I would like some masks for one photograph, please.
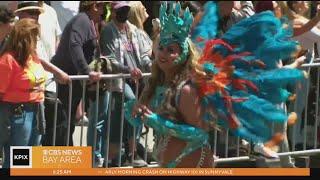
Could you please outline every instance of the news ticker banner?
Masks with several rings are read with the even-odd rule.
[[[10,176],[310,176],[310,169],[306,168],[173,168],[169,169],[161,168],[97,168],[79,169],[75,168],[71,169],[63,168],[47,168],[27,169],[10,169]]]
[[[43,147],[21,147],[13,146],[10,150],[11,155],[10,164],[10,175],[13,176],[310,176],[310,168],[173,168],[169,169],[163,168],[92,168],[92,164],[91,147],[66,147],[68,146],[61,147],[57,146]]]

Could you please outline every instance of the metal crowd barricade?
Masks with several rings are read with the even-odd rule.
[[[306,97],[305,116],[303,136],[303,150],[295,151],[295,139],[294,135],[297,127],[294,125],[291,139],[292,145],[290,152],[281,152],[277,154],[280,156],[284,156],[289,155],[293,156],[302,155],[311,155],[320,153],[320,149],[318,146],[318,138],[317,136],[318,132],[317,128],[319,124],[319,105],[317,101],[319,100],[319,89],[320,63],[312,63],[308,64],[304,64],[301,68],[307,68],[307,72],[310,73],[310,68],[317,68],[317,77],[316,100],[315,113],[314,136],[314,144],[313,149],[306,149],[307,141],[307,120],[308,100],[308,91]],[[236,138],[236,155],[232,157],[229,156],[229,132],[227,129],[224,133],[226,134],[224,151],[224,157],[219,156],[217,148],[221,148],[218,143],[218,135],[221,133],[215,130],[214,135],[212,146],[214,154],[220,158],[215,162],[232,162],[246,160],[252,158],[248,155],[240,156],[240,148],[241,142],[240,138]],[[109,159],[108,157],[109,151],[110,129],[111,115],[112,99],[112,93],[110,93],[108,111],[107,129],[106,142],[106,150],[104,160],[107,168],[108,166]],[[97,83],[96,88],[96,109],[94,121],[95,130],[94,133],[94,141],[92,150],[94,153],[96,145],[97,135],[96,125],[98,120],[99,100],[99,83]],[[71,80],[73,81],[78,80],[83,81],[83,90],[82,94],[83,102],[82,107],[84,111],[86,95],[85,92],[86,82],[89,78],[88,75],[78,75],[76,76],[70,76]],[[123,134],[124,116],[124,112],[122,107],[121,116],[121,127],[119,136],[120,136],[118,160],[118,166],[121,166],[121,154]],[[110,74],[106,75],[102,75],[100,79],[109,80],[120,78],[125,79],[130,78],[130,74]],[[69,90],[70,98],[69,96],[68,129],[67,133],[70,137],[71,110],[71,104],[72,82],[69,85],[70,89]],[[56,134],[57,110],[57,102],[55,108],[53,142],[55,144]],[[148,147],[152,147],[148,143],[148,133],[144,139],[145,141],[145,153],[143,158],[147,161],[147,153]],[[83,123],[81,129],[80,142],[80,146],[85,145],[82,143],[83,129]],[[134,141],[134,147],[136,147],[136,129],[134,129],[133,137]],[[142,75],[145,79],[150,76],[150,73],[146,73]],[[138,83],[136,86],[136,99],[138,94]],[[122,104],[124,104],[124,93],[122,93]],[[134,158],[134,151],[132,151],[132,162]],[[125,83],[123,83],[123,92],[125,88]],[[67,140],[67,144],[69,144],[69,137]],[[93,158],[93,165],[94,163],[94,156]]]
[[[89,79],[89,75],[76,75],[74,76],[70,76],[71,81],[69,84],[69,94],[68,115],[67,137],[71,136],[70,132],[71,122],[71,112],[72,90],[72,82],[78,80],[83,82],[82,85],[83,89],[82,94],[82,107],[83,113],[85,108],[86,88],[86,83]],[[110,127],[111,117],[112,97],[112,93],[110,93],[108,111],[107,129],[106,142],[106,151],[104,159],[107,167],[109,160],[107,154],[109,154],[109,149]],[[99,102],[99,83],[96,83],[96,94],[95,113],[94,118],[92,118],[95,129],[93,132],[93,147],[96,147],[97,141],[97,132],[96,125],[98,120]],[[121,164],[121,153],[123,136],[124,118],[124,112],[122,107],[121,116],[121,121],[119,149],[120,151],[118,154],[118,159],[119,167]],[[101,78],[103,80],[110,80],[120,78],[124,79],[132,77],[128,74],[109,74],[107,75],[102,75]],[[53,126],[54,127],[53,136],[53,147],[55,144],[56,138],[57,116],[58,102],[56,96],[55,110]],[[81,124],[80,139],[80,146],[83,146],[83,136],[84,126],[85,125]],[[135,148],[136,130],[134,127],[133,134],[133,138],[134,140],[133,145]],[[138,95],[138,88],[139,84],[137,82],[136,87],[136,99]],[[145,77],[150,76],[150,73],[144,73],[143,76]],[[124,93],[122,93],[122,104],[124,104]],[[134,151],[132,151],[132,162],[134,159]],[[145,151],[144,159],[148,158],[147,157],[147,152]],[[66,145],[69,145],[69,138],[67,138]],[[145,146],[147,149],[147,142],[148,138],[146,138]],[[123,92],[125,88],[125,83],[123,83]],[[96,148],[92,148],[92,152],[94,152]],[[84,119],[84,113],[81,118]],[[94,164],[94,158],[92,163]],[[57,94],[59,93],[57,89]]]
[[[314,133],[314,140],[313,144],[314,144],[313,148],[315,149],[319,148],[318,145],[318,135],[319,117],[319,89],[320,67],[320,63],[314,63],[310,64],[306,64],[302,67],[307,68],[308,68],[308,72],[310,72],[310,70],[313,66],[313,68],[317,68],[316,83],[316,91],[315,108],[315,114]],[[308,117],[307,113],[308,103],[308,99],[306,101],[306,105],[304,123],[304,134],[303,132],[304,138],[303,145],[303,149],[306,150],[307,144],[307,128]],[[310,83],[308,83],[308,91],[309,93],[309,89]],[[308,96],[306,97],[307,99],[308,97]],[[293,148],[294,150],[294,147]]]

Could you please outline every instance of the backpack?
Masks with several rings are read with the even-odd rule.
[[[105,56],[100,56],[100,58],[96,59],[95,59],[89,64],[89,68],[94,71],[99,72],[100,72],[103,74],[111,74],[112,72],[112,66],[110,60]],[[110,89],[111,85],[111,80],[109,79],[101,79],[99,82],[99,94],[101,95],[109,89]],[[94,100],[96,95],[96,83],[90,83],[92,84],[87,84],[87,93],[90,99]]]

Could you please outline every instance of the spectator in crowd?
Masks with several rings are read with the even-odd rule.
[[[39,5],[44,9],[44,12],[39,15],[39,17],[38,21],[41,27],[41,39],[43,39],[45,48],[49,57],[50,60],[54,55],[58,46],[62,32],[59,24],[57,14],[55,10],[53,8],[42,1],[39,1]]]
[[[258,13],[270,10],[271,11],[273,11],[278,18],[281,18],[282,16],[281,8],[279,4],[275,1],[267,1],[263,2],[256,2],[255,7],[255,12]]]
[[[146,32],[144,28],[145,21],[149,18],[149,14],[147,12],[146,8],[142,3],[141,1],[130,1],[130,9],[128,18],[129,22],[136,26],[138,28],[137,30],[139,42],[139,48],[146,52],[141,52],[141,54],[145,54],[145,56],[150,56],[144,58],[148,58],[151,60],[153,52],[152,53],[152,48],[153,44],[152,41],[149,36]],[[139,143],[139,141],[142,131],[142,126],[141,126],[137,128],[136,134],[137,142],[136,141],[137,147],[137,152],[140,157],[144,157],[145,148],[143,148],[143,145]],[[138,93],[139,97],[145,85],[145,81],[141,79],[139,82]],[[130,82],[127,82],[133,90],[136,95],[135,89],[136,91],[135,84],[129,81]]]
[[[57,37],[53,34],[48,34],[50,35],[44,36],[40,35],[40,38],[38,38],[36,51],[39,58],[45,68],[51,69],[48,74],[51,79],[46,80],[46,90],[50,90],[45,94],[49,97],[45,99],[45,105],[47,105],[46,112],[46,117],[48,117],[48,122],[45,123],[49,125],[47,129],[47,133],[43,137],[43,141],[45,145],[52,145],[52,130],[50,127],[53,125],[52,120],[54,118],[53,114],[54,112],[53,110],[54,106],[48,102],[54,101],[50,95],[49,91],[55,92],[56,87],[49,84],[52,80],[52,74],[50,73],[56,74],[55,70],[56,71],[60,71],[59,69],[50,63],[51,56],[53,56],[53,51],[55,51],[56,46],[57,42],[52,43],[52,41],[56,41]],[[43,24],[43,18],[48,17],[47,13],[50,14],[50,10],[45,13],[45,10],[38,1],[19,1],[17,9],[15,12],[18,15],[19,19],[30,18],[35,20]],[[53,23],[49,25],[42,24],[47,27],[43,28],[39,28],[43,30],[47,30],[50,32],[58,31],[54,25],[54,17],[49,16],[50,20],[45,20],[49,22],[53,21]],[[66,119],[66,116],[60,113],[59,110],[58,117],[59,120]],[[57,128],[58,134],[65,132],[65,129]],[[66,73],[64,73],[64,77],[59,77],[65,79],[69,79]],[[62,139],[57,139],[57,141],[62,141]],[[55,36],[51,39],[48,37]],[[40,32],[47,34],[48,32],[44,32]],[[59,104],[59,109],[61,108]],[[46,15],[40,15],[45,14]]]
[[[139,30],[137,30],[140,34],[140,40],[139,42],[141,47],[144,47],[140,49],[143,49],[149,51],[147,52],[142,52],[142,54],[149,55],[149,59],[151,57],[152,53],[152,41],[149,36],[145,31],[144,28],[144,24],[148,18],[149,16],[144,5],[140,2],[142,1],[130,1],[130,9],[128,17],[129,22],[136,26]]]
[[[13,29],[15,18],[14,13],[10,10],[8,9],[6,5],[0,5],[0,52],[1,54],[8,40],[8,35],[11,31]],[[8,124],[6,124],[3,118],[0,118],[0,142],[0,154],[2,158],[3,146],[3,144],[8,140],[9,136],[9,128]],[[0,112],[0,114],[3,114],[5,112]]]
[[[95,57],[100,55],[97,53],[95,54],[97,46],[97,35],[95,27],[95,23],[99,23],[103,12],[104,2],[100,1],[81,1],[79,9],[79,14],[72,18],[64,29],[58,48],[54,57],[52,58],[52,62],[70,75],[89,75],[90,82],[95,82],[100,80],[100,73],[90,70],[89,65]],[[61,145],[73,145],[73,141],[72,137],[75,126],[75,117],[76,111],[82,96],[82,86],[79,81],[75,81],[72,83],[71,124],[69,138],[66,133],[58,138],[66,141]],[[65,85],[58,85],[58,98],[62,101],[63,110],[66,114],[68,111],[68,98],[71,94],[69,94],[69,87]]]
[[[240,1],[240,4],[237,4],[237,1],[217,1],[217,4],[219,8],[220,17],[221,17],[220,23],[220,27],[222,31],[222,32],[226,32],[230,27],[241,20],[245,18],[247,18],[255,14],[254,7],[251,1]]]
[[[8,35],[11,31],[14,25],[15,18],[14,13],[7,8],[7,6],[1,5],[0,8],[0,43],[0,52],[1,52],[7,40]]]
[[[59,25],[61,29],[62,32],[66,26],[71,19],[79,13],[79,9],[80,1],[48,1],[50,2],[50,6],[54,9],[57,15]],[[78,106],[77,105],[76,116],[76,123],[78,124],[82,124],[86,125],[88,122],[88,120],[83,109],[82,108],[82,102],[81,100]],[[58,115],[62,118],[64,117],[60,115]]]
[[[96,83],[90,84],[87,88],[88,101],[87,105],[88,117],[86,121],[84,120],[84,124],[87,120],[88,122],[87,141],[87,145],[92,146],[96,145],[93,155],[93,167],[98,167],[105,166],[103,159],[105,157],[106,145],[106,125],[108,117],[109,96],[110,94],[107,89],[109,86],[108,80],[100,80],[99,98],[98,100],[99,104],[98,117],[96,117]],[[94,70],[98,71],[104,74],[107,74],[111,72],[111,69],[109,61],[106,57],[101,57],[98,59],[96,59],[88,65]],[[111,14],[110,1],[106,1],[103,14],[100,23],[97,23],[96,25],[98,40],[100,39],[100,35],[101,29],[105,26],[108,21],[109,23],[109,18]],[[94,143],[94,133],[95,129],[97,133],[96,136],[96,140]],[[97,118],[96,126],[93,125]],[[77,108],[82,110],[82,104],[80,103],[81,108]],[[99,53],[100,51],[98,42],[98,44]],[[84,119],[85,119],[86,115],[85,114]]]
[[[147,52],[140,44],[139,34],[138,31],[139,29],[128,21],[128,14],[130,10],[129,2],[125,1],[115,1],[111,3],[112,9],[112,20],[102,29],[100,42],[102,55],[106,56],[110,59],[113,69],[113,73],[130,73],[133,79],[137,80],[141,78],[142,72],[146,72],[150,71],[151,63],[148,50]],[[109,156],[112,159],[119,155],[121,144],[119,144],[120,140],[120,127],[122,106],[122,93],[124,93],[126,99],[135,99],[135,96],[130,86],[121,79],[112,80],[112,85],[111,90],[113,99],[111,101],[115,101],[115,105],[111,111],[111,124]],[[123,131],[129,136],[129,146],[131,150],[136,149],[133,147],[132,128],[125,121],[125,125],[128,129]],[[141,160],[137,160],[133,162],[135,166],[146,166],[146,163]],[[123,83],[125,83],[125,87],[123,90]],[[132,157],[128,158],[132,160]]]
[[[282,14],[280,5],[275,1],[262,1],[257,3],[255,7],[256,13],[258,13],[263,12],[268,10],[273,11],[275,15],[279,18],[282,18],[283,14]],[[283,123],[285,124],[279,125],[278,124],[274,126],[274,131],[281,132],[283,132],[284,136],[284,139],[282,144],[280,144],[280,151],[283,152],[288,152],[289,150],[289,146],[287,134],[287,123]],[[282,60],[279,60],[278,68],[300,68],[306,58],[303,54],[302,56],[296,58],[294,62],[292,64],[284,65]],[[290,156],[281,156],[280,159],[282,168],[283,167],[295,167],[294,163],[291,158]],[[285,104],[278,104],[279,108],[283,109],[286,111],[287,108]],[[268,157],[268,155],[270,155],[266,153],[262,154]]]
[[[26,18],[30,18],[35,20],[38,21],[39,17],[40,14],[44,12],[44,10],[40,5],[38,1],[18,1],[17,8],[15,11],[15,13],[19,18],[20,19]]]
[[[284,12],[284,15],[288,17],[292,22],[294,29],[294,39],[300,42],[301,48],[308,51],[307,55],[308,59],[305,62],[313,63],[316,54],[319,53],[320,31],[319,27],[320,17],[319,9],[320,8],[316,7],[316,13],[314,17],[310,19],[306,14],[310,14],[310,3],[303,1],[290,1],[286,2],[279,2]],[[297,89],[296,110],[298,114],[299,119],[296,126],[294,136],[295,140],[294,144],[298,150],[304,149],[304,143],[303,134],[309,132],[313,134],[314,130],[313,124],[314,120],[315,112],[312,112],[313,106],[318,102],[315,103],[316,96],[314,92],[316,92],[317,70],[311,68],[308,71],[310,78],[302,83],[301,88]],[[306,144],[307,148],[313,147],[313,141],[309,141],[307,140]],[[306,97],[308,94],[308,110],[305,109]],[[305,120],[307,120],[307,127],[304,127]],[[317,44],[317,48],[315,48],[315,44]]]
[[[39,58],[42,64],[47,71],[54,74],[56,77],[58,82],[61,83],[65,83],[70,81],[70,80],[67,74],[62,71],[60,69],[49,62],[49,56],[46,50],[45,49],[44,40],[40,38],[38,38],[37,47],[36,52],[37,50],[37,55]],[[15,11],[15,13],[18,17],[19,19],[30,18],[35,20],[38,21],[41,13],[44,13],[44,10],[40,5],[38,1],[18,1],[18,5]]]
[[[18,1],[0,1],[0,5],[6,6],[7,9],[14,12],[17,8]]]
[[[4,168],[9,168],[10,152],[10,146],[35,146],[40,145],[40,138],[45,132],[45,126],[44,107],[43,103],[44,99],[44,85],[46,77],[44,69],[54,72],[60,77],[64,77],[64,73],[48,63],[46,64],[41,60],[38,57],[36,52],[37,40],[40,35],[40,28],[38,23],[34,19],[24,18],[17,22],[10,34],[9,40],[0,56],[0,104],[1,114],[4,115],[4,123],[8,126],[10,126],[9,140],[4,145],[5,153]],[[66,78],[64,82],[65,83],[69,82]]]
[[[51,59],[54,55],[58,46],[61,34],[62,34],[58,21],[57,15],[54,9],[42,1],[39,1],[39,5],[44,9],[44,12],[39,15],[38,23],[40,24],[41,32],[40,39],[43,45],[43,50],[48,58],[47,60],[51,62]],[[49,72],[47,76],[48,78],[46,82],[45,103],[46,133],[43,137],[42,141],[42,145],[46,146],[53,145],[52,139],[53,135],[53,131],[54,111],[56,92],[56,84],[53,80],[53,75]],[[58,125],[56,129],[58,134],[62,133],[61,132],[62,128]],[[62,118],[67,119],[58,113],[57,119],[61,120]],[[59,103],[59,110],[61,106]]]
[[[101,20],[100,22],[95,24],[95,26],[97,34],[97,38],[99,41],[100,37],[100,34],[101,30],[106,24],[106,23],[110,21],[111,9],[110,5],[110,1],[105,1],[104,0],[105,4],[103,8],[104,10],[102,15],[101,16]],[[87,114],[82,108],[83,108],[83,101],[81,100],[79,105],[78,106],[76,114],[76,120],[78,125],[88,125],[89,121]],[[92,85],[91,87],[95,86],[95,84],[90,84]],[[98,50],[100,54],[100,50],[98,46]],[[96,63],[94,62],[91,64],[94,65]],[[92,88],[93,91],[96,88]],[[98,122],[99,125],[102,122]],[[101,130],[101,132],[102,132],[101,128],[99,131]],[[103,142],[104,144],[104,140],[102,140]],[[101,127],[103,126],[98,126]],[[103,73],[105,73],[104,71]],[[89,89],[91,89],[90,87]]]
[[[213,38],[220,37],[232,26],[242,20],[251,16],[255,14],[253,4],[251,1],[207,1],[200,4],[205,3],[202,5],[195,3],[190,5],[194,11],[196,15],[194,22],[192,26],[192,31],[191,33],[193,42],[201,49],[204,45],[205,41]],[[219,17],[215,16],[216,12],[219,12]],[[203,32],[202,29],[207,29]],[[199,34],[199,32],[203,33],[205,34]],[[218,31],[215,30],[218,29]]]
[[[19,19],[28,18],[34,19],[34,20],[38,21],[39,19],[40,14],[44,13],[44,8],[41,7],[38,1],[19,1],[18,4],[17,9],[15,12]],[[49,56],[45,48],[45,45],[43,40],[40,35],[40,37],[37,43],[37,54],[40,59],[45,61],[49,61]]]
[[[62,32],[71,19],[79,13],[79,9],[80,1],[48,1],[50,2],[50,6],[56,11],[57,16],[59,25],[61,29]],[[81,100],[78,106],[77,105],[76,118],[76,123],[82,123],[84,124],[88,122],[87,118],[85,115],[85,113],[82,108],[82,102]],[[58,117],[61,121],[65,121],[66,117],[66,115],[59,110],[58,113]],[[62,134],[65,132],[65,128],[57,128],[58,132],[57,133]],[[58,108],[60,108],[61,102],[60,100]],[[52,112],[47,115],[50,117]],[[49,104],[46,105],[52,106],[52,103]],[[59,145],[62,142],[58,142]],[[49,93],[48,96],[50,96]],[[84,117],[83,118],[83,119],[80,118]]]
[[[138,41],[142,56],[143,61],[148,61],[150,62],[152,54],[152,45],[153,45],[152,41],[149,36],[144,29],[144,25],[149,16],[145,7],[142,3],[141,1],[130,1],[130,9],[128,17],[129,22],[136,26],[137,28],[136,32],[137,32],[138,37],[136,37],[140,40]],[[138,84],[140,85],[139,90],[140,93],[143,88],[142,84],[143,85],[142,81]],[[134,85],[132,83],[128,82],[132,89],[136,90],[135,89]]]
[[[313,52],[314,48],[314,43],[317,43],[319,39],[320,33],[320,31],[319,26],[317,26],[320,21],[320,15],[319,10],[315,17],[311,19],[303,15],[310,11],[310,7],[308,3],[303,1],[289,1],[291,2],[287,2],[286,14],[283,14],[290,18],[289,19],[293,21],[294,33],[294,39],[298,40],[301,44],[303,48]],[[284,7],[286,6],[284,2],[280,2]]]
[[[41,104],[44,100],[44,92],[45,73],[40,61],[38,59],[35,50],[37,39],[40,34],[40,28],[36,21],[31,19],[25,19],[19,21],[15,26],[11,34],[7,44],[1,56],[0,63],[1,84],[0,89],[0,95],[1,107],[3,114],[10,124],[10,139],[5,145],[5,153],[4,168],[9,168],[10,146],[36,146],[40,145],[41,134],[44,130],[41,121],[45,118],[42,116],[37,118],[37,114],[43,115],[41,112],[43,104]]]
[[[256,13],[259,13],[265,11],[269,11],[267,10],[273,11],[276,16],[276,17],[281,18],[286,17],[290,17],[292,16],[292,12],[288,14],[288,9],[286,8],[285,12],[287,12],[287,14],[285,14],[281,11],[284,11],[284,7],[288,5],[284,4],[282,3],[284,2],[270,1],[259,1],[261,2],[257,2],[255,7]],[[295,60],[295,62],[289,65],[284,66],[286,67],[293,68],[299,68],[302,64],[305,61],[301,60],[305,58],[303,55],[304,58],[299,58]],[[301,43],[299,40],[299,36],[295,36],[305,30],[302,30],[297,27],[298,26],[293,25],[293,35],[294,33],[293,39],[295,39],[299,41]],[[298,9],[302,12],[300,13],[303,14],[307,11],[308,11],[308,7],[306,3],[302,1],[298,1],[303,5],[301,8]],[[303,44],[300,44],[305,51],[306,48],[310,51],[313,51],[313,47],[305,47]],[[282,62],[281,60],[279,66],[281,67],[283,66]],[[300,28],[302,28],[303,27],[301,25]],[[315,37],[316,39],[319,37]],[[307,28],[305,27],[304,27],[303,28]]]
[[[79,5],[80,1],[50,1],[52,8],[54,8],[57,14],[58,19],[61,30],[63,31],[67,24],[72,18],[78,14],[79,10]]]

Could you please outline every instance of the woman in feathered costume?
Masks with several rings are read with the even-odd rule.
[[[268,143],[276,146],[281,136],[272,134],[267,122],[284,123],[289,119],[294,120],[294,115],[288,117],[283,111],[276,108],[273,103],[286,101],[290,97],[290,93],[284,89],[288,84],[295,83],[304,77],[304,73],[296,69],[276,69],[275,63],[278,59],[288,57],[294,54],[298,47],[297,43],[287,39],[287,30],[282,28],[283,24],[271,13],[266,13],[252,17],[239,23],[232,28],[220,39],[209,40],[204,38],[198,39],[207,40],[201,56],[199,56],[195,47],[189,37],[189,33],[193,18],[187,8],[180,18],[181,8],[180,3],[163,3],[160,8],[160,17],[161,27],[159,49],[156,53],[151,76],[148,84],[144,90],[138,104],[133,101],[126,103],[125,114],[130,123],[135,126],[142,123],[153,128],[156,133],[155,153],[159,163],[163,167],[211,167],[213,163],[213,155],[208,142],[208,131],[212,128],[229,128],[232,133],[251,142]],[[255,35],[245,41],[243,37],[250,33]]]

